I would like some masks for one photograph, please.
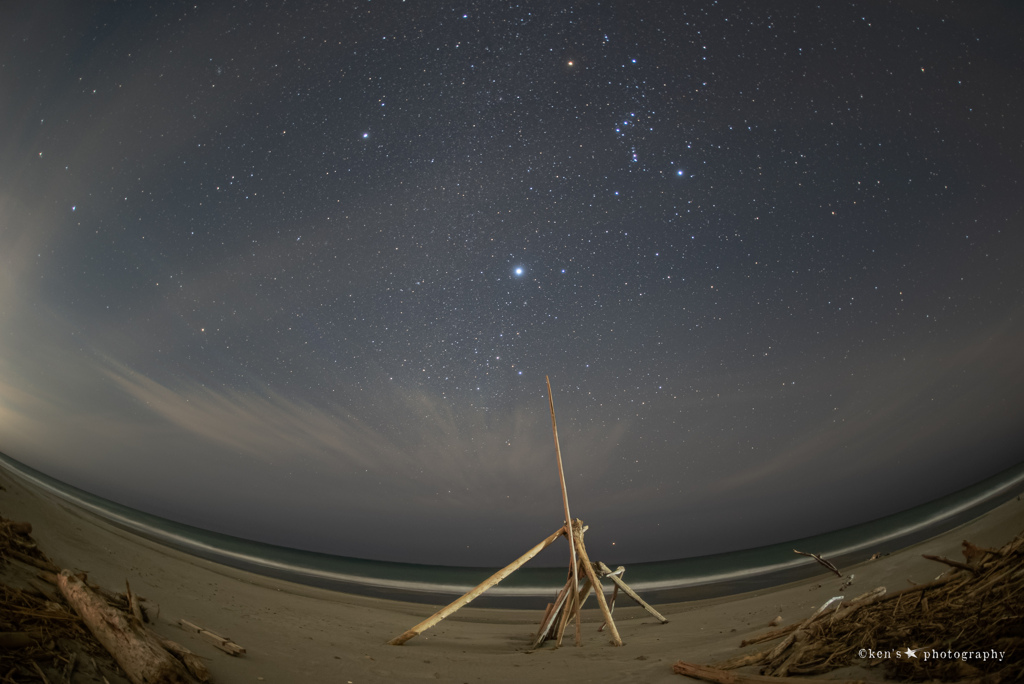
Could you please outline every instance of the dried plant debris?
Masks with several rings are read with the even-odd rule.
[[[882,587],[850,601],[833,602],[805,620],[745,641],[742,646],[781,639],[775,646],[716,665],[719,670],[759,664],[763,675],[776,676],[820,674],[851,665],[885,668],[886,677],[906,681],[1024,681],[1024,534],[999,549],[986,549],[963,542],[965,562],[927,556],[952,568],[935,581],[887,594]]]
[[[203,659],[179,644],[156,633],[148,625],[153,619],[143,597],[136,595],[126,581],[124,594],[111,592],[88,582],[85,574],[58,568],[38,547],[30,535],[32,527],[29,523],[13,522],[0,517],[0,684],[12,681],[72,682],[78,672],[78,680],[115,683],[130,681],[163,684],[209,681],[210,676]],[[231,643],[243,654],[245,649]]]
[[[59,594],[46,577],[49,570],[56,567],[37,546],[31,536],[31,524],[0,519],[0,566],[0,612],[0,681],[71,681],[76,671],[94,677],[96,681],[127,681],[117,675],[118,666],[84,626],[78,616],[64,603]]]

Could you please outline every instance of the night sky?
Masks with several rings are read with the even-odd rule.
[[[784,541],[873,519],[943,496],[1021,462],[1024,419],[1024,5],[1012,2],[373,2],[7,2],[0,9],[0,451],[77,487],[157,515],[249,539],[364,558],[467,565],[502,565],[557,528],[563,520],[545,384],[551,377],[572,513],[587,520],[590,555],[614,563],[676,558]]]

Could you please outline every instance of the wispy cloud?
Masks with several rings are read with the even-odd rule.
[[[341,406],[322,407],[287,397],[268,388],[256,390],[214,389],[189,381],[172,387],[110,361],[104,374],[114,385],[161,420],[208,443],[258,462],[294,464],[299,467],[333,469],[342,474],[353,469],[381,474],[390,481],[380,494],[432,499],[440,496],[459,505],[483,505],[497,496],[510,497],[551,488],[556,481],[548,412],[517,409],[498,415],[454,405],[420,390],[393,390],[389,402],[389,420],[379,428],[352,416]],[[605,469],[625,426],[617,425],[608,430],[570,431],[564,444],[585,461],[585,469],[598,474]]]
[[[833,478],[863,478],[891,471],[895,465],[927,462],[935,454],[958,449],[968,450],[991,436],[1012,436],[1024,398],[1018,379],[1024,376],[1024,359],[1018,351],[1024,346],[1024,333],[1017,322],[1020,316],[1013,315],[965,339],[945,339],[908,358],[884,358],[864,368],[853,382],[838,378],[818,378],[816,391],[824,399],[833,394],[839,397],[825,419],[796,432],[769,457],[719,479],[711,485],[715,492],[737,491],[785,478],[818,480],[820,472],[831,472]]]

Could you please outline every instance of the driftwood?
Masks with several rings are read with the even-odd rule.
[[[740,679],[725,679],[721,673],[735,667],[762,665],[761,675],[781,676],[822,674],[858,662],[867,667],[884,665],[887,677],[903,681],[942,680],[979,684],[1018,681],[1024,665],[1024,639],[1019,634],[1020,615],[1024,614],[1024,534],[999,549],[986,549],[964,542],[965,564],[934,555],[925,557],[953,567],[938,579],[888,594],[880,587],[851,601],[840,602],[833,610],[826,610],[828,603],[805,621],[743,641],[743,645],[784,637],[782,642],[770,650],[735,657],[713,668],[711,682],[752,682],[765,680],[737,674]],[[998,658],[893,658],[884,653],[904,646],[925,651],[950,649],[953,645],[962,653],[985,653],[998,650]],[[878,655],[865,658],[856,654],[874,651]]]
[[[31,523],[7,520],[2,523],[12,534],[31,535],[33,527]]]
[[[614,572],[605,564],[601,562],[595,563],[591,562],[585,548],[583,536],[587,529],[579,519],[573,522],[577,532],[577,552],[581,559],[581,567],[593,571],[593,581],[588,573],[583,576],[584,584],[578,595],[580,607],[582,606],[595,582],[607,576],[615,583],[612,600],[600,607],[604,620],[598,628],[599,633],[611,624],[613,628],[613,643],[621,644],[621,635],[616,643],[614,637],[618,634],[613,621],[611,621],[614,600],[620,588],[635,601],[663,624],[669,621],[638,596],[621,578],[626,569],[620,565]],[[566,585],[558,594],[554,603],[548,605],[533,644],[533,648],[537,648],[549,638],[556,638],[562,634],[569,620],[573,617],[566,604],[572,599],[567,595],[574,581],[571,576]],[[604,603],[604,594],[602,590],[598,594],[598,603]]]
[[[820,564],[837,575],[838,577],[842,578],[843,576],[836,566],[829,561],[817,554],[805,552],[794,549],[794,553],[812,558]]]
[[[50,601],[57,602],[59,601],[59,596],[52,586],[36,579],[30,578],[26,581],[27,586],[31,588],[31,590]]]
[[[1001,551],[997,549],[979,547],[964,539],[962,543],[963,548],[962,552],[966,560],[972,567],[980,562],[984,562],[990,554],[1000,555]]]
[[[579,577],[570,570],[570,580],[571,584],[566,596],[561,613],[558,617],[558,624],[554,631],[556,646],[561,647],[565,629],[571,617],[578,614],[579,610]],[[577,619],[576,624],[579,629],[580,623]]]
[[[618,566],[614,572],[608,570],[606,565],[599,561],[596,571],[598,572],[600,577],[609,577],[618,576],[621,580],[621,576],[625,574],[625,566]],[[612,595],[609,601],[609,612],[614,614],[615,603],[619,592],[619,585],[614,583]],[[598,632],[602,632],[608,624],[603,622],[598,628]]]
[[[953,560],[940,556],[925,554],[921,555],[926,559],[943,563],[952,567],[974,572],[975,568],[968,564]]]
[[[593,588],[592,584],[588,578],[584,577],[582,586],[578,590],[576,599],[581,610],[589,597],[590,593]],[[567,611],[566,615],[569,616],[569,619],[574,619]]]
[[[50,684],[45,674],[42,670],[37,661],[33,660],[31,664],[36,673],[45,684]]]
[[[578,558],[582,563],[583,568],[589,580],[595,591],[596,597],[605,622],[609,627],[612,638],[612,643],[616,646],[622,646],[622,641],[606,602],[601,584],[594,571],[583,542],[583,530],[582,521],[578,519],[573,524],[573,534]],[[577,626],[579,623],[579,614],[577,610]]]
[[[5,549],[5,554],[22,562],[42,570],[53,573],[60,573],[60,568],[48,561],[39,559],[12,548]]]
[[[470,602],[507,577],[513,572],[531,559],[565,533],[566,529],[564,526],[536,545],[519,558],[487,579],[469,592],[425,620],[419,623],[404,633],[394,638],[387,643],[391,645],[401,645],[439,622]]]
[[[574,581],[571,566],[569,584],[575,588],[572,594],[567,594],[565,601],[561,602],[561,614],[553,616],[551,637],[555,639],[556,647],[561,647],[565,630],[570,621],[575,620],[576,646],[582,645],[580,612],[592,586],[590,581],[581,571],[581,566],[577,565],[577,574]],[[537,646],[550,636],[544,634],[543,638],[538,638]],[[589,527],[583,526],[581,531],[585,532]],[[572,545],[575,546],[575,530]],[[580,580],[585,582],[580,588]],[[553,625],[557,620],[557,628]]]
[[[178,625],[187,631],[195,632],[221,650],[233,656],[241,655],[246,653],[246,649],[228,639],[200,627],[184,619],[179,619]]]
[[[842,600],[842,596],[831,599],[825,603],[810,617],[805,620],[800,626],[778,645],[769,652],[765,659],[766,662],[777,662],[786,650],[795,643],[804,641],[806,637],[805,631],[810,624],[824,614],[827,609],[834,603]],[[771,674],[778,676],[785,676],[793,659],[792,655],[787,655],[780,665]],[[805,648],[802,646],[797,648],[797,655]]]
[[[573,535],[572,524],[572,519],[568,502],[567,492],[558,436],[550,379],[546,375],[546,380],[556,457],[563,503],[564,521],[570,548],[570,572],[572,577],[576,578],[580,576],[576,546]],[[566,608],[572,611],[575,618],[575,642],[577,646],[582,646],[580,606],[575,593],[570,596],[570,604]],[[559,629],[557,644],[561,645],[562,635],[562,629]]]
[[[37,574],[37,577],[42,580],[55,587],[56,587],[58,583],[56,574],[48,571],[44,571]]]
[[[574,578],[570,575],[565,585],[556,598],[555,602],[549,605],[541,624],[532,648],[536,649],[550,637],[563,610],[572,586],[579,583],[574,581]]]
[[[768,632],[759,635],[742,641],[739,647],[746,647],[746,646],[771,640],[784,636],[797,629],[803,623],[794,623],[784,627]]]
[[[758,664],[764,660],[773,649],[770,648],[763,651],[743,655],[735,656],[728,660],[713,664],[709,667],[722,670],[731,670],[750,665],[754,665]]]
[[[833,621],[842,619],[858,609],[888,598],[895,598],[904,593],[923,589],[923,585],[918,587],[912,587],[900,592],[886,596],[884,587],[879,587],[848,602],[844,601],[837,608],[836,612],[831,616]],[[789,625],[751,638],[741,642],[741,647],[772,640],[792,633],[828,615],[822,610],[829,604],[827,603],[807,620]]]
[[[0,582],[0,606],[7,632],[0,633],[0,659],[6,672],[3,681],[11,681],[12,673],[34,671],[35,677],[44,682],[71,684],[80,653],[70,652],[59,642],[74,641],[87,652],[98,653],[104,649],[117,661],[119,652],[131,652],[135,640],[154,650],[147,653],[162,662],[173,654],[184,662],[186,668],[198,679],[205,681],[210,677],[200,659],[183,647],[152,632],[142,624],[147,616],[140,606],[143,599],[127,589],[127,595],[114,594],[87,582],[83,576],[74,577],[67,571],[61,572],[39,548],[29,535],[31,528],[29,523],[14,523],[0,518],[0,554],[40,569],[35,578],[26,579],[23,589],[14,589]],[[117,636],[119,646],[112,650],[92,628],[97,618],[103,630]],[[155,684],[195,680],[177,677],[172,664],[171,678],[151,680]],[[39,662],[52,662],[48,672],[39,667]],[[100,673],[95,659],[91,659],[95,672]],[[144,670],[142,676],[149,677],[153,672]],[[170,652],[162,654],[156,644]],[[132,611],[127,616],[121,611]]]
[[[568,580],[554,602],[548,605],[534,639],[533,648],[537,648],[553,635],[559,647],[569,620],[575,620],[576,646],[582,645],[580,610],[591,589],[595,591],[604,622],[599,631],[609,625],[614,646],[623,644],[615,625],[600,582],[600,576],[611,576],[616,585],[615,594],[621,588],[662,622],[668,621],[642,600],[614,574],[625,572],[622,567],[613,574],[605,565],[595,566],[589,559],[583,540],[586,529],[581,520],[571,518],[560,449],[550,381],[546,380],[565,522],[561,528],[511,564],[500,570],[475,588],[436,613],[387,643],[391,645],[401,645],[447,617],[501,581],[563,535],[567,537],[570,547],[570,564]]]
[[[59,589],[67,602],[71,605],[94,636],[111,654],[134,684],[188,684],[194,681],[183,665],[168,653],[151,632],[138,623],[129,619],[119,611],[111,607],[79,578],[64,570],[57,577]]]
[[[159,642],[162,647],[180,660],[191,674],[201,682],[207,682],[210,678],[209,673],[201,658],[183,646],[154,632],[150,632]]]
[[[613,572],[602,561],[597,564],[604,576],[606,576],[615,584],[617,589],[621,589],[628,596],[663,624],[669,621],[646,602],[628,586],[621,577],[624,572],[625,568],[621,566]]]
[[[126,580],[126,593],[125,595],[129,610],[139,623],[150,622],[143,612],[140,605],[138,597],[132,593],[129,583]]]

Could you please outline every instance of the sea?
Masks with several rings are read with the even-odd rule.
[[[813,551],[841,568],[866,560],[876,553],[886,554],[941,534],[976,518],[1024,492],[1024,463],[955,493],[905,511],[848,528],[773,545],[699,557],[631,564],[623,579],[650,603],[680,602],[735,594],[771,587],[822,574],[822,568],[812,559],[794,554],[794,548]],[[112,502],[62,482],[0,453],[0,467],[78,508],[95,515],[113,525],[150,540],[214,562],[266,576],[312,586],[368,596],[441,605],[459,597],[496,572],[498,568],[453,567],[366,560],[288,548],[230,536],[178,523]],[[563,587],[567,576],[565,568],[532,568],[526,565],[476,600],[473,605],[503,608],[541,608]]]

